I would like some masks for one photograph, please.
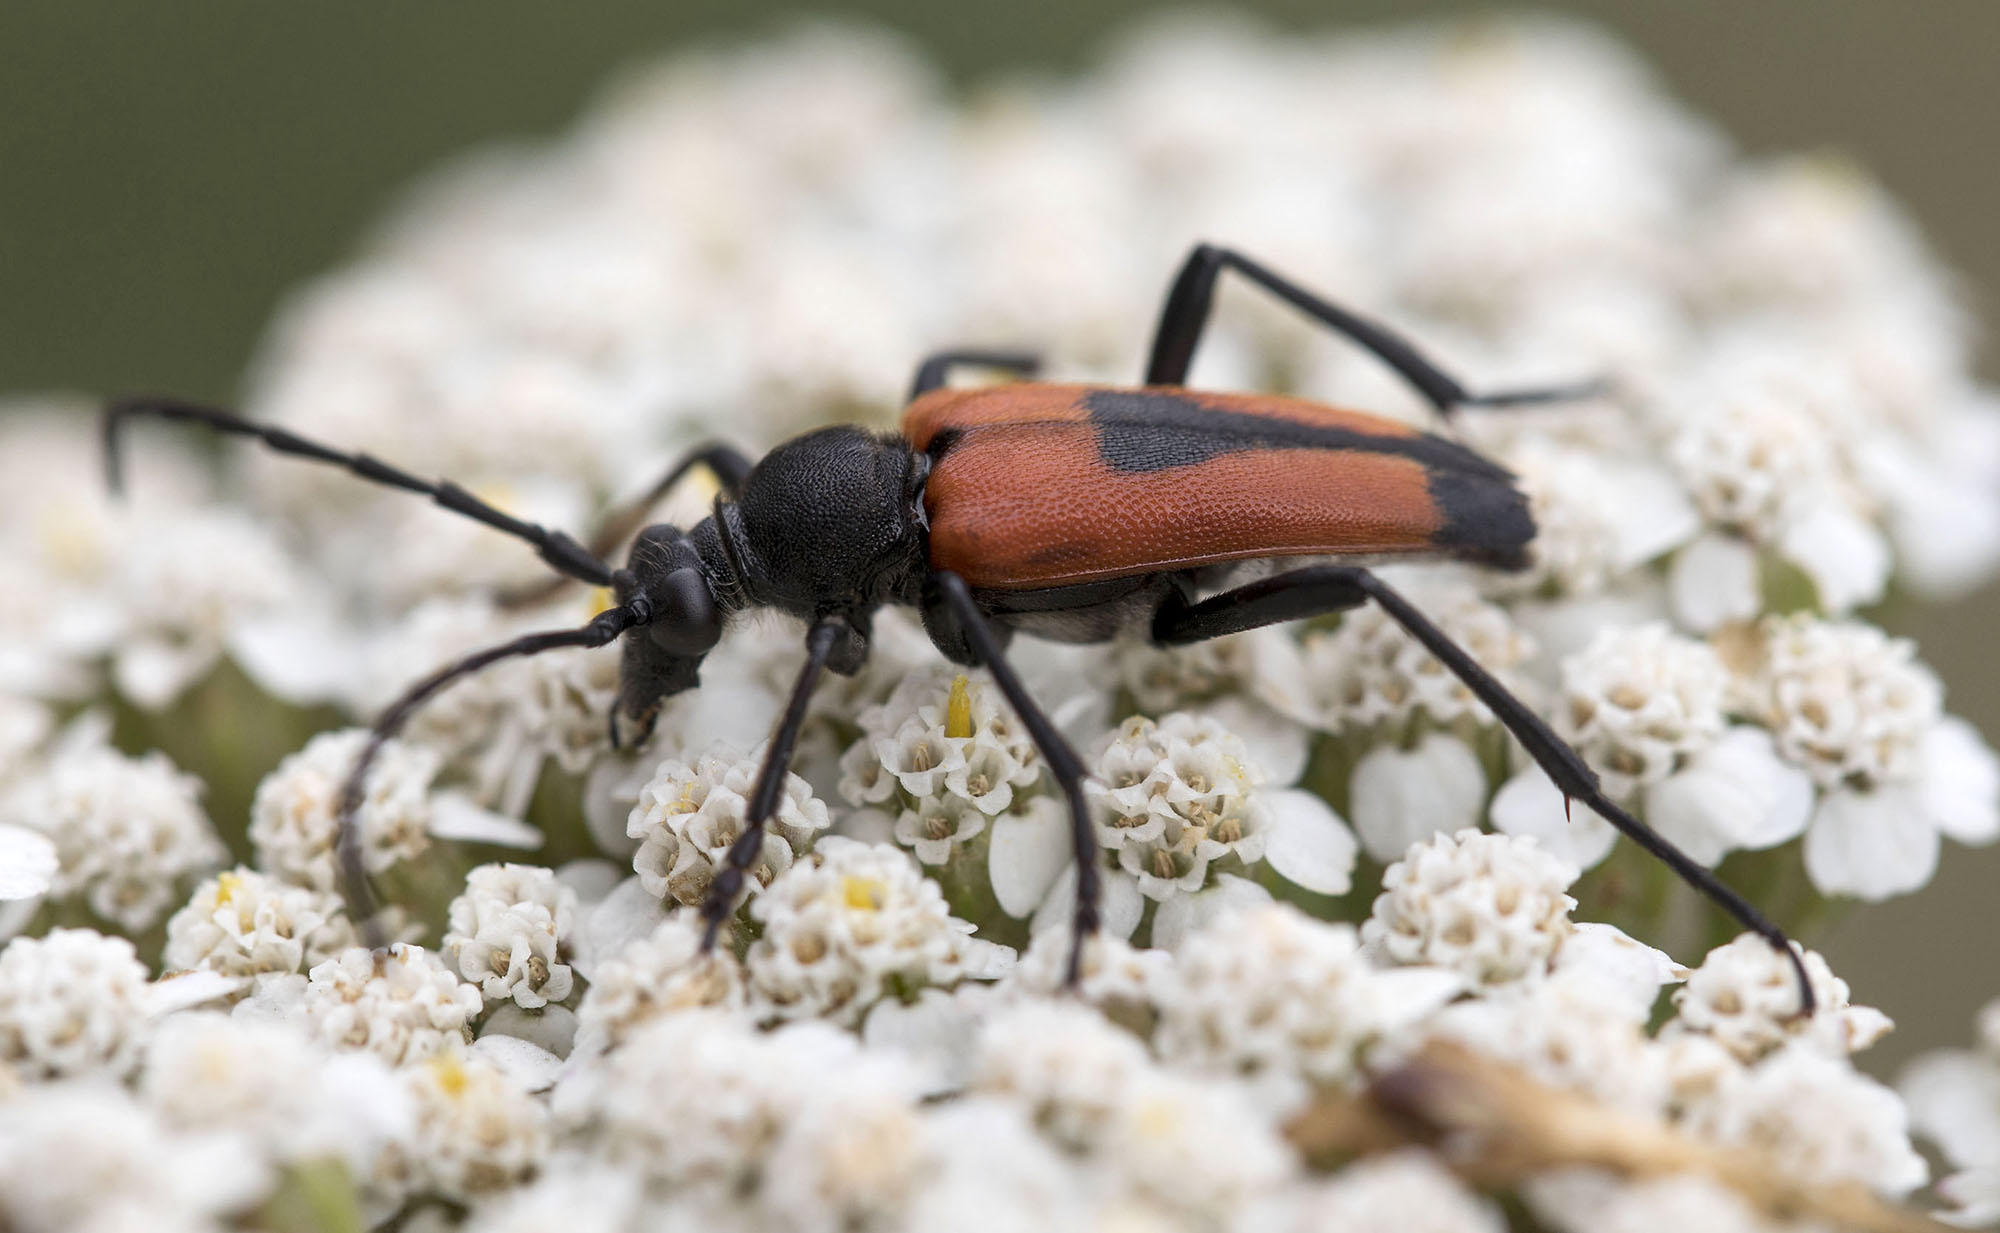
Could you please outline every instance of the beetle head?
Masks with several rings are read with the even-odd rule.
[[[698,685],[701,662],[721,638],[722,614],[700,556],[686,534],[672,525],[660,524],[646,528],[635,541],[626,570],[620,577],[621,603],[642,596],[652,612],[648,623],[629,632],[623,639],[619,696],[612,719],[613,744],[619,744],[619,719],[633,724],[632,744],[642,743],[650,732],[666,699]]]

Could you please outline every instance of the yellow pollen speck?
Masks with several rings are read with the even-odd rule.
[[[948,697],[945,736],[952,738],[970,738],[973,734],[971,703],[969,692],[969,681],[966,675],[960,674],[953,679]]]
[[[229,870],[218,875],[217,882],[216,901],[218,906],[229,905],[238,891],[242,887],[244,878],[239,874]]]
[[[882,908],[885,897],[886,887],[880,880],[849,875],[842,878],[842,888],[845,907],[856,910],[878,911]]]
[[[467,1085],[468,1079],[464,1068],[458,1057],[448,1051],[434,1056],[428,1064],[441,1089],[448,1095],[455,1097],[462,1095]]]
[[[617,601],[613,590],[607,586],[600,586],[591,589],[589,596],[589,606],[593,615],[617,606]]]

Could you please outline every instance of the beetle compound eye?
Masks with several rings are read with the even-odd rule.
[[[667,574],[651,587],[655,602],[655,618],[648,628],[654,641],[660,648],[677,654],[700,655],[713,648],[720,639],[722,620],[705,577],[694,567],[682,567]]]

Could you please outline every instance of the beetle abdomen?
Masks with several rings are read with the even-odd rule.
[[[1300,555],[1441,555],[1519,569],[1535,530],[1525,499],[1506,470],[1463,446],[1386,419],[1282,397],[1156,387],[1143,389],[1028,383],[979,389],[935,391],[913,402],[903,421],[906,436],[935,460],[925,488],[932,564],[987,589],[1031,589],[1243,559]]]

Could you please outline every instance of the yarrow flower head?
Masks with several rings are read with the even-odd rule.
[[[1855,622],[1827,622],[1804,616],[1766,621],[1761,630],[1761,660],[1748,688],[1781,756],[1810,776],[1820,791],[1805,841],[1805,867],[1820,890],[1877,900],[1927,884],[1937,866],[1940,836],[1985,844],[2000,835],[2000,759],[1967,724],[1943,714],[1941,690],[1933,674],[1916,662],[1911,644]]]
[[[169,969],[208,969],[230,976],[252,976],[264,973],[296,973],[316,965],[355,944],[355,935],[338,895],[288,883],[265,873],[238,867],[203,882],[189,902],[168,920],[164,962]]]
[[[7,811],[19,824],[45,834],[55,847],[59,865],[48,892],[57,897],[80,899],[101,919],[135,931],[150,928],[171,905],[184,879],[220,864],[226,855],[199,803],[200,781],[176,769],[162,753],[130,757],[104,745],[100,734],[86,722],[73,730],[44,768],[26,778],[7,801]]]
[[[1712,951],[1673,996],[1677,1017],[1667,1026],[1667,1033],[1698,1033],[1716,1040],[1746,1064],[1796,1040],[1803,1040],[1841,1056],[1868,1048],[1894,1027],[1886,1015],[1870,1007],[1850,1005],[1848,983],[1835,977],[1823,958],[1812,951],[1803,955],[1815,998],[1814,1014],[1800,1016],[1797,977],[1789,961],[1760,936],[1748,934]]]
[[[129,941],[81,929],[57,929],[42,938],[16,938],[0,951],[0,1061],[31,1077],[57,1077],[102,1072],[121,1077],[137,1063],[151,1013],[147,998],[148,973]]]
[[[641,842],[632,863],[649,893],[686,905],[700,905],[717,870],[727,863],[729,849],[745,829],[749,800],[762,761],[759,754],[744,756],[731,749],[719,748],[695,758],[665,760],[643,788],[627,822],[626,835]],[[754,894],[792,866],[796,852],[830,824],[827,809],[801,777],[789,774],[769,820],[759,856],[751,862],[747,883]]]
[[[341,788],[368,738],[364,731],[348,730],[316,736],[303,750],[286,758],[259,786],[252,807],[249,835],[260,869],[293,883],[322,891],[338,890],[341,876],[337,864],[338,799]],[[361,831],[364,867],[374,875],[429,848],[430,786],[439,766],[436,758],[424,750],[392,741],[381,749],[370,772],[356,822]]]
[[[536,866],[499,864],[481,866],[468,873],[465,892],[451,902],[443,949],[465,979],[478,982],[488,1000],[509,999],[526,1010],[569,998],[575,979],[566,959],[574,936],[577,895],[558,881],[553,870]]]
[[[1540,849],[1534,840],[1468,830],[1415,845],[1383,874],[1383,890],[1361,932],[1362,941],[1385,961],[1401,965],[1426,964],[1454,971],[1476,986],[1504,984],[1545,975],[1572,930],[1569,914],[1577,902],[1564,892],[1579,873],[1573,865]]]
[[[1226,916],[1193,937],[1154,994],[1160,1017],[1154,1045],[1167,1060],[1224,1073],[1273,1072],[1283,1080],[1298,1076],[1316,1083],[1342,1083],[1356,1078],[1368,1047],[1430,1014],[1461,989],[1459,977],[1439,970],[1377,971],[1368,963],[1353,927],[1314,921],[1292,908],[1273,905]]]
[[[479,987],[462,982],[438,957],[420,947],[398,944],[381,953],[354,947],[310,970],[300,1009],[315,1037],[334,1047],[366,1049],[391,1064],[421,1061],[446,1047],[469,1042],[472,1022],[484,1006]]]
[[[752,1002],[760,1014],[781,1020],[817,1016],[852,1024],[877,1000],[899,987],[952,984],[965,977],[997,977],[1013,959],[1012,951],[971,937],[973,925],[951,916],[936,883],[924,877],[906,855],[889,846],[865,844],[835,836],[822,840],[808,857],[771,884],[751,905],[751,914],[764,928],[744,959]]]

